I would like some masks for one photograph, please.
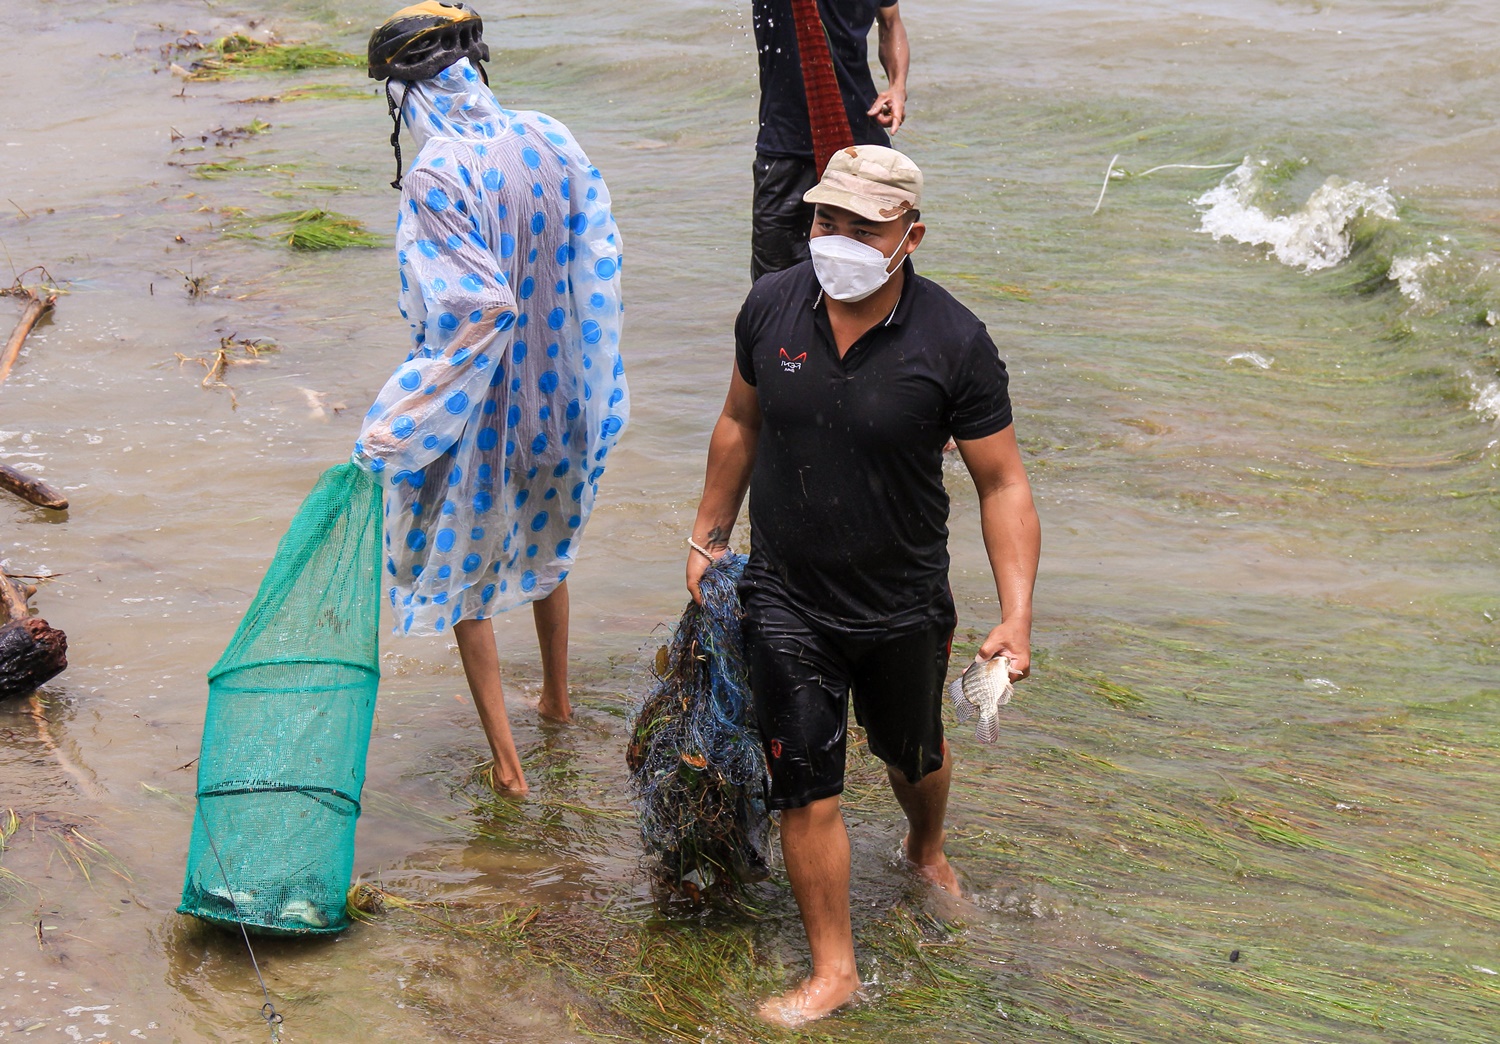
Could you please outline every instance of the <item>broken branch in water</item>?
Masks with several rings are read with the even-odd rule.
[[[28,600],[35,591],[34,586],[17,583],[0,571],[0,698],[30,693],[66,668],[66,635],[61,631],[53,628],[44,620],[31,616]]]
[[[54,510],[65,510],[70,506],[66,496],[39,479],[25,474],[0,462],[0,490],[6,490],[38,506]]]
[[[22,296],[28,299],[28,303],[0,354],[0,383],[4,382],[21,350],[28,335],[44,314],[53,308],[57,296],[55,292],[48,292],[43,295],[32,289],[19,287],[19,281],[11,292],[14,296]]]
[[[193,357],[180,353],[175,353],[179,366],[194,361],[205,368],[206,373],[200,384],[204,388],[223,387],[229,389],[232,408],[237,408],[238,402],[236,393],[224,378],[230,366],[261,362],[260,356],[268,352],[279,351],[279,346],[272,342],[255,339],[239,338],[234,334],[221,336],[219,346],[206,357]],[[236,350],[242,353],[244,357],[235,357]]]
[[[22,583],[0,571],[0,624],[24,620],[30,616],[29,600],[36,592],[35,586]]]

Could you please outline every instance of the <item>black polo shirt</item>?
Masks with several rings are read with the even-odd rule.
[[[949,438],[977,439],[999,432],[1012,423],[1007,371],[982,322],[938,285],[917,275],[907,259],[902,297],[890,316],[859,339],[840,360],[811,261],[765,276],[754,284],[735,325],[737,370],[756,390],[762,418],[750,488],[751,552],[740,591],[748,600],[760,592],[787,602],[814,623],[855,635],[895,632],[957,622],[947,578],[948,498],[943,484],[942,449]]]
[[[757,47],[761,90],[757,152],[765,156],[813,157],[810,123],[790,0],[754,0],[751,11]],[[878,8],[893,6],[898,0],[817,0],[834,68],[855,143],[889,146],[889,138],[881,124],[866,114],[877,94],[870,67],[868,41]]]

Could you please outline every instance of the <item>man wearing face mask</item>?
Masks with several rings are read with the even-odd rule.
[[[909,826],[901,852],[910,871],[956,895],[960,886],[942,851],[951,766],[941,724],[941,699],[956,611],[949,587],[943,447],[953,437],[978,490],[983,537],[1002,611],[980,648],[980,657],[1007,656],[1017,679],[1028,675],[1032,593],[1040,547],[1039,526],[1012,425],[1006,370],[982,323],[938,285],[916,274],[910,256],[923,241],[921,172],[907,157],[889,148],[861,145],[838,151],[805,199],[815,206],[809,261],[756,281],[736,321],[736,361],[726,402],[711,439],[703,494],[690,540],[686,583],[696,599],[703,570],[726,548],[747,488],[750,496],[751,551],[740,590],[752,689],[770,772],[769,806],[780,810],[784,860],[810,943],[813,971],[797,988],[764,1003],[762,1017],[791,1026],[824,1016],[852,1000],[859,989],[849,914],[849,843],[840,812],[849,696],[872,752],[882,759]]]

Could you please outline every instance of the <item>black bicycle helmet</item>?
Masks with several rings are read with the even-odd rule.
[[[393,188],[401,189],[402,165],[399,107],[391,90],[392,79],[410,82],[428,79],[466,56],[488,84],[484,68],[480,63],[489,59],[489,50],[482,40],[482,18],[464,3],[445,0],[423,0],[397,12],[372,32],[368,46],[368,74],[372,79],[385,80],[385,92],[393,127],[390,139],[396,158],[396,177],[391,183]]]
[[[368,76],[378,80],[419,81],[433,76],[465,56],[477,67],[479,62],[489,60],[489,49],[482,39],[483,24],[480,15],[464,3],[445,0],[425,0],[396,12],[372,33],[368,45]]]

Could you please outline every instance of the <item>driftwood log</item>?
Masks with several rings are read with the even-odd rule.
[[[35,505],[55,510],[65,510],[69,507],[67,497],[44,482],[0,462],[0,489],[11,492]]]
[[[16,285],[2,293],[23,298],[28,302],[22,314],[0,353],[0,384],[5,381],[27,337],[38,321],[54,306],[57,294],[53,293],[40,294],[34,290],[22,287],[18,279]],[[45,483],[6,465],[0,463],[0,490],[7,490],[41,507],[64,511],[68,506],[67,497]]]
[[[46,312],[52,309],[56,300],[56,294],[50,292],[44,296],[32,290],[18,290],[18,295],[26,298],[28,302],[21,316],[0,353],[0,383],[6,379],[29,333]]]
[[[66,668],[66,635],[43,620],[30,615],[29,599],[35,592],[35,586],[22,584],[0,572],[0,698],[30,694]]]

